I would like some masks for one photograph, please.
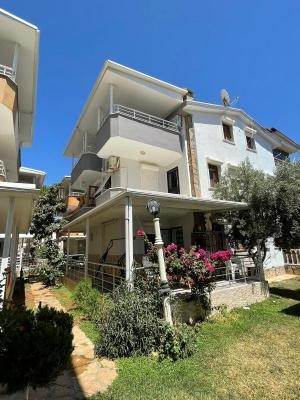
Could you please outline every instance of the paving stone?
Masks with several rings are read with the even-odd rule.
[[[117,370],[114,362],[106,359],[97,359],[94,354],[94,345],[86,336],[79,326],[75,325],[72,330],[74,337],[73,343],[74,347],[71,357],[72,369],[65,371],[48,387],[30,391],[30,400],[82,400],[97,393],[105,391],[110,386],[117,375]],[[47,287],[39,282],[35,282],[30,285],[30,294],[31,300],[37,308],[41,300],[43,306],[47,305],[60,310],[65,310]],[[11,395],[0,394],[1,400],[24,400],[24,392],[18,392]]]

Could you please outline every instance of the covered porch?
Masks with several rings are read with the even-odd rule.
[[[189,248],[192,244],[210,251],[226,249],[226,240],[223,227],[220,223],[219,215],[226,211],[248,207],[246,204],[219,200],[196,198],[174,194],[118,188],[108,190],[97,199],[97,206],[65,226],[65,239],[64,248],[67,255],[68,263],[66,270],[66,275],[75,282],[89,276],[100,291],[110,291],[122,280],[132,281],[133,277],[132,271],[134,267],[145,267],[145,257],[146,247],[143,239],[136,235],[137,230],[143,230],[147,235],[150,241],[154,242],[154,233],[153,218],[145,208],[148,200],[153,198],[160,202],[160,220],[162,237],[165,245],[175,243],[180,247]],[[241,260],[234,270],[219,271],[219,282],[229,276],[231,283],[238,282],[242,276],[245,282],[244,270],[249,268]],[[70,243],[75,232],[80,232],[85,235],[85,250],[83,254],[72,254]]]
[[[35,185],[18,183],[2,182],[0,186],[0,233],[4,235],[4,240],[1,240],[0,253],[0,304],[3,301],[10,301],[12,297],[17,273],[16,269],[17,265],[17,254],[20,234],[24,234],[28,233],[29,227],[31,220],[33,208],[33,202],[40,190],[35,189]]]

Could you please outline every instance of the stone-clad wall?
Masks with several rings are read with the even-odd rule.
[[[265,300],[269,295],[269,291],[267,282],[253,282],[251,283],[245,283],[237,284],[233,286],[224,288],[218,288],[214,290],[211,294],[211,304],[212,308],[216,308],[222,305],[226,305],[230,309],[245,306]]]

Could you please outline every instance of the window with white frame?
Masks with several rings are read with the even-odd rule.
[[[222,124],[223,130],[223,136],[225,141],[234,142],[233,131],[233,127],[231,126],[233,125],[227,124],[223,122]]]
[[[217,184],[219,181],[219,169],[218,165],[213,164],[209,163],[208,164],[209,178],[210,184],[210,188],[215,188]]]
[[[246,135],[246,139],[247,149],[249,150],[256,151],[256,147],[255,140],[253,135]]]

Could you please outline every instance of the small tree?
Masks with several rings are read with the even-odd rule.
[[[72,344],[73,337],[72,332],[73,321],[72,316],[62,311],[58,311],[52,308],[45,307],[40,309],[35,313],[31,310],[20,309],[12,310],[3,310],[0,314],[0,383],[4,385],[8,393],[12,393],[19,390],[25,390],[26,394],[25,398],[29,399],[29,387],[35,388],[45,386],[54,380],[67,366],[73,349]]]
[[[58,279],[62,274],[62,269],[64,265],[64,257],[59,248],[57,243],[52,238],[53,234],[59,231],[64,223],[64,219],[58,218],[59,214],[65,211],[66,207],[65,203],[59,198],[59,185],[53,185],[48,187],[43,187],[35,204],[32,221],[30,228],[30,233],[32,233],[34,237],[35,256],[38,256],[46,260],[40,266],[40,270],[41,276],[45,284],[56,284]]]
[[[300,213],[299,199],[300,193],[300,173],[299,162],[284,162],[276,168],[274,176],[266,175],[263,171],[254,169],[248,160],[238,167],[225,172],[216,188],[214,196],[220,199],[243,202],[248,203],[248,209],[229,212],[227,216],[230,223],[229,230],[229,239],[232,245],[236,246],[238,242],[248,249],[249,253],[254,256],[256,247],[259,242],[263,251],[262,260],[264,262],[266,255],[266,243],[267,239],[273,237],[277,246],[288,249],[292,245],[299,245],[300,237],[299,217]]]

